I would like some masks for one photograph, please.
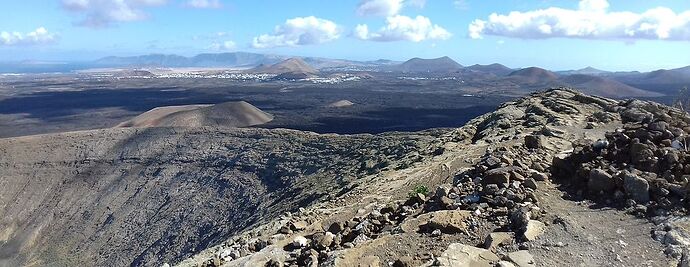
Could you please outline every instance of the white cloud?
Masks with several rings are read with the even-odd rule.
[[[457,9],[461,10],[465,10],[469,9],[469,5],[467,1],[468,0],[454,0],[453,3],[454,7]]]
[[[83,19],[77,22],[78,25],[95,28],[106,27],[110,26],[114,23],[121,22],[127,22],[143,20],[148,18],[148,14],[143,9],[147,7],[158,6],[166,4],[168,0],[62,0],[62,4],[63,8],[76,13],[83,14]]]
[[[18,32],[8,32],[4,31],[0,32],[0,46],[12,46],[33,45],[37,45],[53,43],[57,40],[57,35],[53,33],[48,32],[44,27],[40,27],[35,30],[31,32],[25,34]]]
[[[424,8],[426,5],[427,0],[407,0],[409,1],[405,4],[407,5],[419,8]]]
[[[232,41],[225,41],[223,42],[216,42],[212,43],[210,47],[209,47],[211,50],[220,51],[234,50],[236,47],[236,43]]]
[[[608,12],[609,4],[607,0],[581,0],[578,9],[566,9],[553,7],[545,9],[523,12],[514,11],[506,15],[491,14],[487,20],[475,20],[469,27],[469,34],[471,38],[477,39],[485,35],[490,35],[529,39],[537,39],[561,37],[568,38],[624,40],[646,39],[651,40],[667,40],[690,41],[690,10],[679,13],[665,7],[657,7],[640,13],[628,12]]]
[[[307,17],[300,17],[289,19],[282,25],[276,26],[272,34],[263,34],[254,38],[252,45],[255,48],[267,48],[285,46],[294,46],[318,44],[324,43],[338,39],[340,36],[340,27],[334,22],[312,16]]]
[[[187,6],[194,8],[209,9],[213,9],[222,8],[223,4],[219,1],[221,0],[188,0],[187,2]]]
[[[356,13],[360,16],[391,16],[395,15],[399,13],[403,6],[403,0],[362,0],[359,4],[357,8]]]
[[[432,24],[429,18],[422,16],[418,16],[415,18],[399,15],[387,17],[386,25],[376,32],[370,32],[368,26],[364,24],[357,25],[354,32],[354,36],[362,40],[383,41],[405,41],[420,42],[426,40],[445,40],[451,37],[452,34],[440,26]]]

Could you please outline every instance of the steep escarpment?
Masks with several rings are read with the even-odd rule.
[[[358,179],[369,174],[408,166],[433,152],[432,136],[421,135],[337,136],[282,130],[191,128],[148,128],[144,129],[114,129],[0,139],[0,230],[0,266],[67,266],[84,265],[107,266],[150,266],[168,262],[173,263],[226,239],[241,230],[302,206],[342,194],[357,186]]]

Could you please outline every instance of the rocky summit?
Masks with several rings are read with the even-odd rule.
[[[93,263],[110,266],[504,266],[690,266],[690,223],[687,219],[690,170],[689,152],[690,116],[679,110],[651,102],[636,100],[620,101],[586,95],[567,88],[555,88],[502,104],[496,111],[475,118],[461,128],[374,135],[323,135],[289,130],[194,128],[114,129],[0,139],[0,212],[14,215],[0,218],[0,265],[70,266]]]

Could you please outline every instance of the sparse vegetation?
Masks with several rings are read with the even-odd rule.
[[[412,197],[414,197],[418,195],[416,194],[421,194],[425,195],[425,196],[429,194],[429,190],[427,186],[423,185],[417,185],[409,192],[409,196]]]

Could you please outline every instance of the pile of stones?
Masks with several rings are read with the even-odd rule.
[[[690,202],[687,197],[690,177],[690,154],[687,149],[690,139],[689,118],[673,109],[660,107],[644,102],[633,101],[623,104],[619,111],[625,123],[622,128],[605,134],[605,138],[594,142],[583,140],[575,141],[571,155],[554,157],[552,172],[557,181],[575,190],[576,194],[604,202],[608,204],[626,207],[634,214],[652,216],[675,214],[685,214],[690,206]]]

